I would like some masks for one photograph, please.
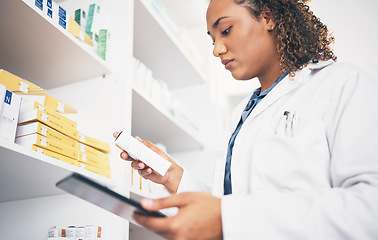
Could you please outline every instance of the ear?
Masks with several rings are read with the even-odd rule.
[[[273,31],[276,25],[276,22],[274,18],[273,14],[269,8],[265,5],[264,5],[262,13],[262,18],[264,22],[265,20],[265,25],[267,30],[269,31]]]

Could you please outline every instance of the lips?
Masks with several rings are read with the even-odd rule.
[[[225,67],[228,71],[230,69],[231,65],[234,60],[228,59],[224,59],[223,61],[222,59],[222,64],[226,66]]]

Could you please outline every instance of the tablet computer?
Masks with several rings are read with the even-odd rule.
[[[166,217],[166,215],[160,212],[153,212],[146,210],[142,207],[140,203],[128,198],[113,191],[106,187],[101,185],[94,181],[82,175],[75,173],[63,179],[56,184],[57,187],[69,193],[87,201],[119,216],[124,218],[129,221],[137,224],[132,217],[134,212],[145,215],[155,217]]]

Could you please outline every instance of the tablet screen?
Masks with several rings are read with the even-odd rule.
[[[154,217],[165,217],[167,216],[160,212],[151,212],[146,210],[137,202],[119,194],[77,173],[73,173],[73,174],[65,178],[57,183],[56,186],[67,192],[87,201],[119,216],[124,218],[129,221],[138,224],[133,220],[132,216],[134,212]]]

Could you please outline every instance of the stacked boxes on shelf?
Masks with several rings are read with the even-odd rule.
[[[80,27],[85,30],[86,34],[91,38],[94,44],[94,51],[104,60],[108,59],[107,52],[109,52],[109,43],[108,45],[110,35],[108,29],[104,28],[105,24],[105,17],[99,1],[93,3],[88,6],[83,6],[75,10],[74,13],[75,20]]]
[[[174,97],[169,89],[167,84],[163,81],[159,79],[154,79],[152,75],[152,71],[141,62],[134,58],[134,68],[135,74],[133,88],[143,93],[155,101],[153,102],[160,106],[169,114],[176,118],[180,122],[194,130],[199,132],[198,124],[192,119],[189,111],[184,104],[181,103],[178,99]]]
[[[51,0],[24,0],[31,6],[35,6],[36,11],[40,11],[58,28],[69,33],[81,41],[89,45],[94,52],[104,60],[107,59],[107,52],[109,52],[109,44],[108,44],[110,35],[108,29],[104,29],[104,15],[101,10],[100,5],[97,3],[75,10],[71,17],[63,7]],[[87,13],[84,9],[88,9]]]
[[[48,240],[101,240],[105,240],[104,236],[103,227],[99,226],[92,225],[88,225],[86,226],[69,226],[65,227],[55,226],[51,227],[48,231]]]
[[[4,70],[0,70],[0,84],[4,85],[8,91],[20,99],[21,105],[15,109],[18,120],[12,125],[13,137],[11,141],[27,147],[33,150],[57,159],[109,178],[111,177],[110,170],[109,156],[106,154],[110,152],[110,146],[106,143],[90,137],[82,133],[77,130],[77,123],[66,116],[76,112],[76,110],[51,96],[47,94],[47,91],[39,87]]]

